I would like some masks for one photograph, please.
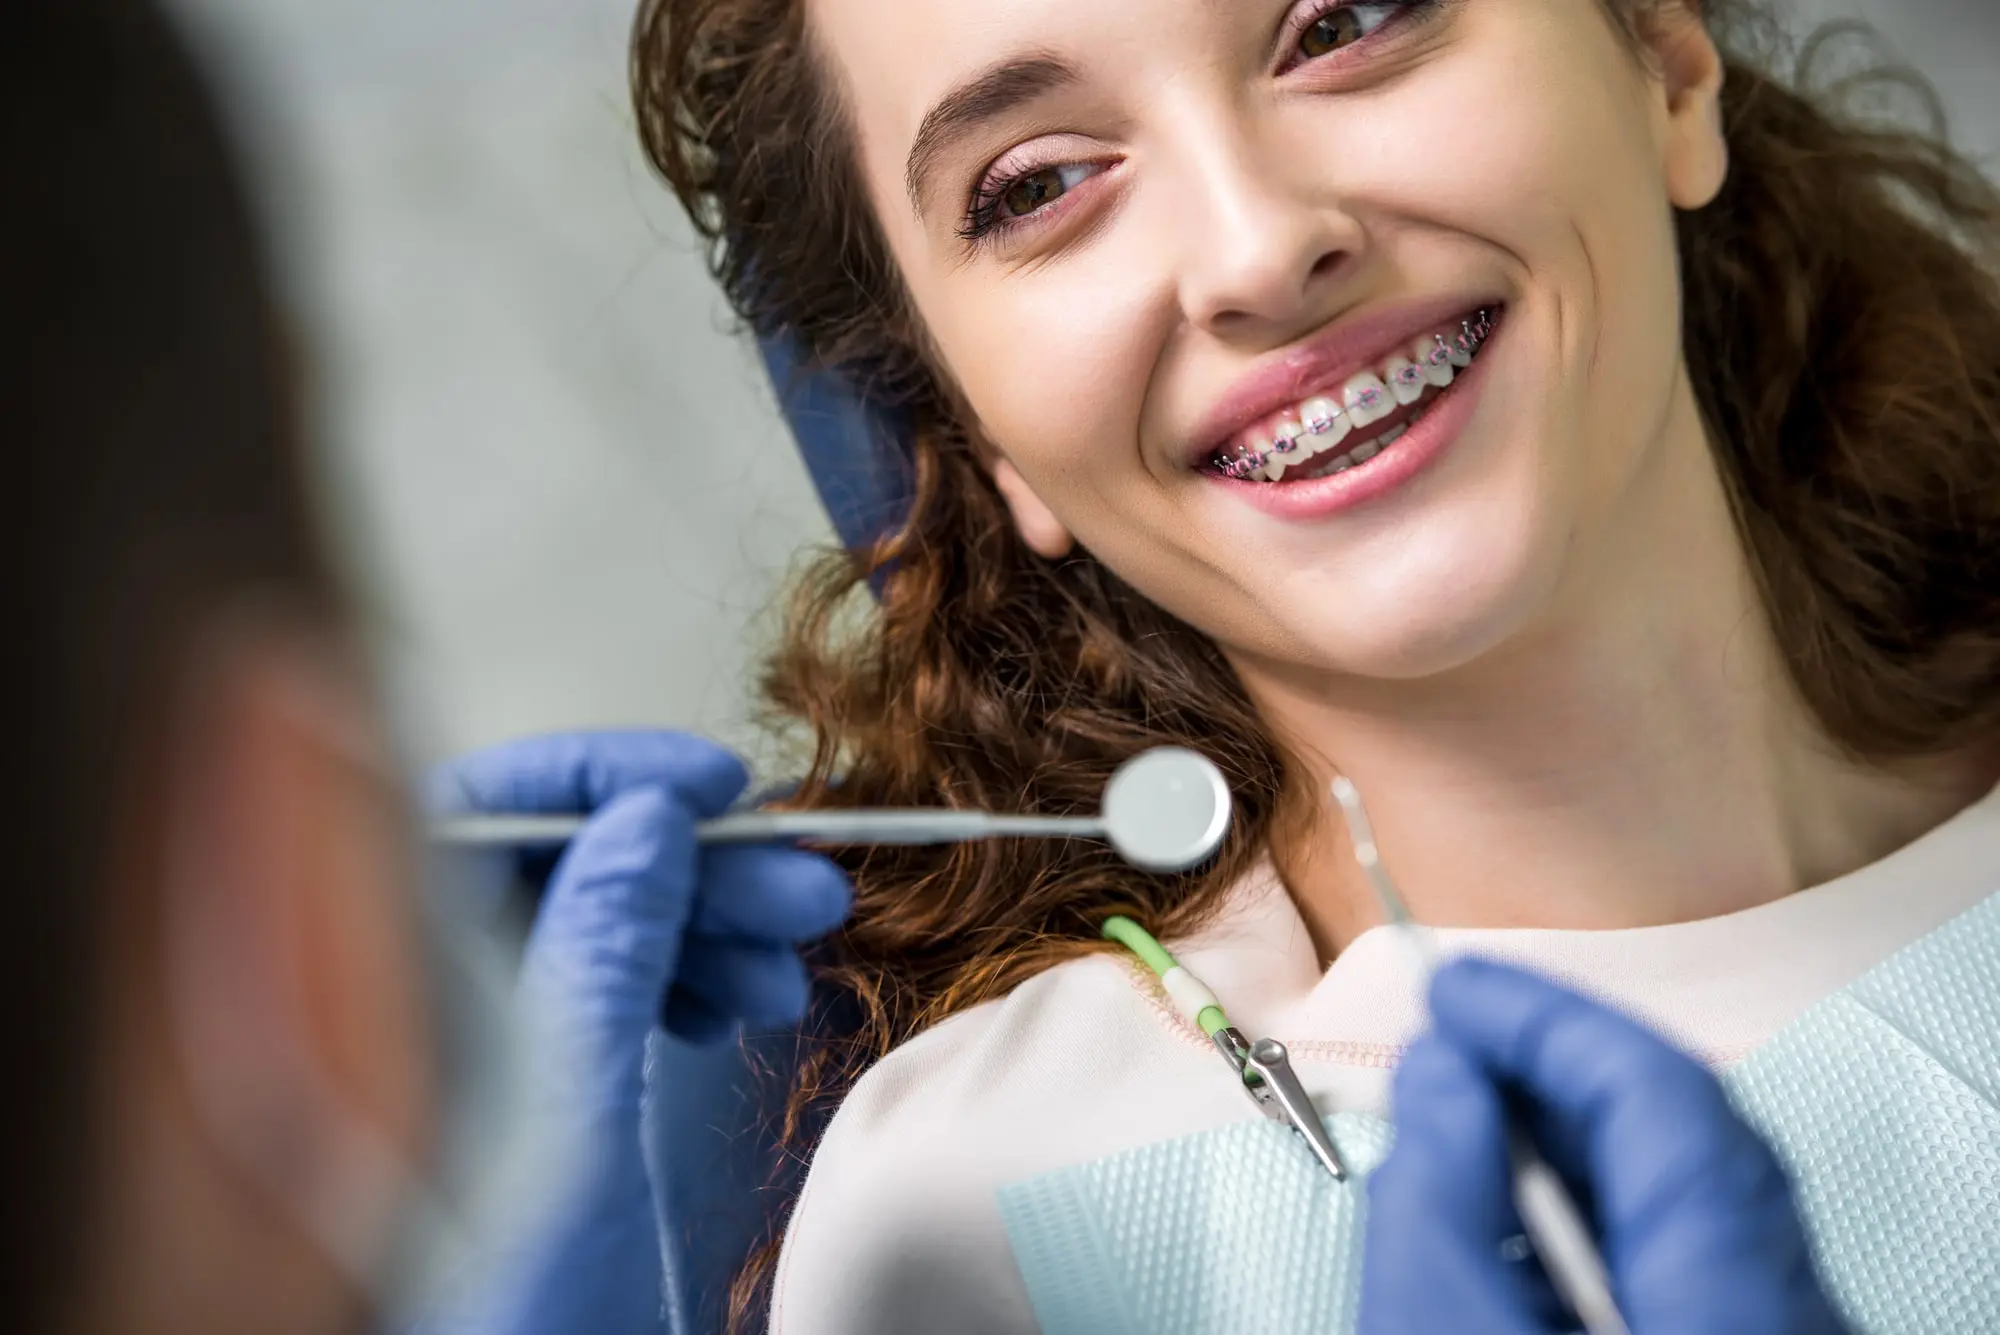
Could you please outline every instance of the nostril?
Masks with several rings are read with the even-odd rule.
[[[1346,257],[1347,252],[1336,249],[1322,254],[1314,263],[1309,275],[1309,280],[1318,280],[1330,275],[1341,266]]]

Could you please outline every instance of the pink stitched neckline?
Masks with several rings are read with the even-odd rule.
[[[1402,1045],[1314,1039],[1295,1040],[1283,1039],[1287,1050],[1296,1058],[1374,1069],[1392,1069],[1400,1059]],[[1154,1014],[1175,1037],[1203,1050],[1213,1050],[1213,1042],[1181,1014],[1166,995],[1156,976],[1135,961],[1120,960],[1128,981]]]
[[[1316,1039],[1282,1040],[1293,1058],[1370,1069],[1393,1069],[1400,1060],[1404,1045]],[[1128,981],[1154,1015],[1176,1037],[1205,1051],[1214,1049],[1212,1041],[1184,1017],[1168,998],[1156,976],[1136,961],[1127,959],[1119,961]],[[1757,1050],[1757,1045],[1741,1045],[1724,1049],[1704,1049],[1694,1055],[1712,1070],[1722,1070],[1739,1062]]]

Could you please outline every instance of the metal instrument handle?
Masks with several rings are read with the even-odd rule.
[[[830,844],[930,845],[996,837],[1104,838],[1107,830],[1099,817],[1041,817],[929,808],[739,812],[696,823],[697,841],[706,844],[770,842],[798,839]],[[553,846],[568,842],[585,826],[585,816],[493,814],[446,818],[432,827],[431,836],[439,842],[462,846]]]

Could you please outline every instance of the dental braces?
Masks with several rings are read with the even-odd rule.
[[[1445,365],[1455,353],[1468,358],[1477,354],[1494,329],[1496,317],[1491,309],[1483,309],[1461,323],[1460,333],[1448,341],[1443,334],[1434,335],[1434,346],[1424,357],[1425,366],[1413,362],[1393,373],[1394,382],[1410,389],[1426,383],[1426,364],[1431,370]],[[1216,464],[1222,475],[1235,480],[1247,480],[1274,457],[1289,455],[1298,449],[1298,442],[1308,435],[1323,435],[1332,430],[1346,410],[1343,406],[1328,414],[1318,414],[1302,421],[1298,434],[1280,433],[1266,452],[1241,452]],[[1356,405],[1372,413],[1392,391],[1386,388],[1364,390],[1357,398]]]

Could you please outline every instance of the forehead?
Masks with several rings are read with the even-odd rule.
[[[908,143],[929,104],[966,75],[1011,56],[1051,51],[1077,56],[1093,29],[1103,29],[1110,11],[1144,8],[1130,0],[888,0],[807,0],[807,14],[817,42],[843,83],[849,99],[868,109],[871,120],[886,120]],[[1160,8],[1173,8],[1186,0],[1160,0]]]

